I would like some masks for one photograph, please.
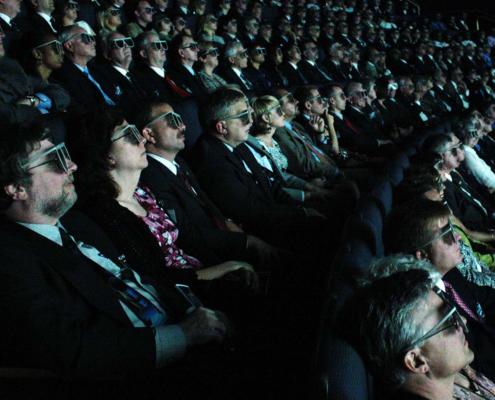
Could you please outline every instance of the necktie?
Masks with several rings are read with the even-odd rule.
[[[319,72],[327,81],[331,81],[330,75],[329,77],[319,66],[317,66],[319,65],[315,63],[315,66],[316,68]]]
[[[189,192],[196,196],[198,195],[196,191],[190,182],[190,181],[187,176],[178,165],[177,168],[177,175],[181,180],[182,181]]]
[[[114,101],[105,93],[98,82],[94,79],[90,73],[88,68],[86,66],[82,71],[87,77],[95,86],[104,99],[105,103],[110,106],[114,106],[116,105]]]
[[[305,138],[303,134],[298,133],[294,128],[287,128],[288,130],[301,140],[305,146],[310,152],[315,160],[318,162],[322,162],[325,157],[326,157],[324,153],[310,142],[309,140]]]
[[[453,287],[449,282],[443,281],[445,285],[446,291],[452,299],[457,307],[463,311],[469,318],[475,321],[482,323],[482,319],[472,310],[469,307],[463,300],[457,291]]]
[[[248,91],[252,90],[253,86],[251,82],[246,78],[245,77],[242,73],[239,76],[240,79],[245,87]]]
[[[164,322],[165,316],[154,304],[138,291],[125,283],[125,281],[115,276],[105,269],[100,267],[99,272],[103,273],[113,290],[119,295],[119,299],[130,308],[139,319],[147,326],[158,326]],[[66,229],[59,228],[60,235],[62,240],[63,247],[69,250],[76,257],[84,259],[86,258],[79,248],[77,244],[65,230]],[[136,285],[140,285],[135,280],[134,274],[128,267],[124,266],[121,275],[123,279],[132,280]]]

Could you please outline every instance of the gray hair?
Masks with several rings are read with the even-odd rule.
[[[237,54],[239,49],[243,46],[241,42],[237,41],[231,41],[226,44],[224,51],[224,57],[226,58],[233,57]]]
[[[422,324],[417,321],[417,312],[425,307],[428,295],[435,283],[429,272],[423,269],[413,268],[385,275],[359,290],[346,312],[354,332],[350,333],[354,338],[371,371],[384,383],[393,388],[400,388],[407,381],[407,373],[403,366],[405,351],[411,344],[425,333]]]
[[[59,34],[58,36],[58,40],[63,44],[72,39],[75,30],[78,29],[85,29],[80,26],[76,24],[74,24],[64,28]]]

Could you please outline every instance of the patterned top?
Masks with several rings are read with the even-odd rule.
[[[478,399],[495,400],[495,384],[490,380],[467,365],[460,373],[468,379],[470,384],[470,388],[466,388],[456,383],[454,387],[454,399],[459,400],[473,400]]]
[[[152,193],[146,187],[138,187],[134,193],[134,197],[147,212],[146,216],[141,218],[148,227],[158,242],[164,254],[166,266],[172,268],[180,269],[201,268],[202,264],[199,260],[191,256],[185,254],[176,244],[179,233],[177,228],[162,208],[158,205],[156,200]]]
[[[200,80],[203,85],[207,91],[209,93],[210,93],[218,89],[227,85],[227,82],[222,78],[214,73],[211,75],[206,74],[204,71],[200,71],[198,74]]]
[[[271,155],[275,163],[280,170],[285,172],[288,167],[288,160],[286,156],[285,156],[276,140],[272,139],[273,146],[271,147],[267,146],[264,142],[256,138],[255,138],[258,143]]]

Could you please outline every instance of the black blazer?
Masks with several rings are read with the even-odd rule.
[[[201,83],[197,76],[192,75],[182,64],[172,63],[168,69],[168,75],[175,83],[178,86],[194,98],[199,99],[208,94]]]
[[[190,161],[198,179],[204,189],[215,203],[219,205],[225,215],[242,224],[250,231],[256,232],[262,237],[266,237],[266,231],[292,226],[296,223],[304,223],[306,219],[304,210],[295,206],[283,204],[277,201],[274,194],[266,182],[256,180],[256,176],[247,172],[240,157],[229,149],[218,139],[206,133],[197,142],[192,152]],[[254,163],[250,167],[252,172],[257,170]]]
[[[126,116],[132,120],[134,115],[139,111],[142,105],[146,100],[146,94],[137,83],[137,79],[132,72],[129,71],[130,79],[127,78],[119,72],[109,63],[95,65],[94,72],[94,77],[100,84],[105,92],[124,112]]]
[[[2,268],[0,273],[3,284],[0,305],[4,322],[10,328],[2,330],[0,344],[2,365],[46,369],[73,375],[102,375],[155,369],[155,341],[152,329],[147,328],[137,329],[132,326],[122,308],[114,291],[109,285],[101,268],[83,256],[76,256],[69,250],[20,225],[1,218],[0,229]],[[119,254],[100,229],[86,217],[70,212],[62,220],[63,226],[77,239],[96,247],[110,258],[115,259]],[[175,289],[154,285],[161,295],[166,293],[167,298],[175,298],[174,302],[163,302],[173,322],[183,311],[183,302]],[[153,281],[142,278],[153,285]]]
[[[169,102],[177,100],[178,96],[173,92],[166,80],[159,75],[148,66],[143,63],[138,63],[133,70],[133,72],[136,78],[137,84],[145,94],[147,99],[151,101],[162,101]]]
[[[96,113],[102,108],[108,107],[103,97],[95,85],[89,80],[85,74],[76,67],[72,61],[66,59],[64,63],[60,69],[54,72],[54,77],[69,93],[72,99],[70,109],[70,111],[78,115],[88,113]],[[90,66],[90,74],[96,79],[92,69]],[[110,95],[105,92],[108,96]]]
[[[231,67],[225,67],[220,70],[219,73],[225,80],[227,83],[232,84],[238,85],[245,94],[249,96],[254,91],[254,86],[252,82],[250,82],[246,74],[243,71],[243,78],[248,81],[252,85],[247,86],[243,83],[239,77]]]
[[[44,32],[53,34],[57,35],[57,32],[53,30],[48,22],[43,18],[39,15],[37,13],[33,12],[28,18],[28,20],[26,26],[29,31],[30,32],[34,33],[35,32]],[[52,24],[54,29],[56,29],[55,25],[53,24]]]
[[[279,67],[282,73],[288,80],[289,86],[294,87],[299,86],[306,85],[310,82],[306,78],[302,73],[300,69],[296,69],[288,62],[283,62]]]
[[[195,177],[184,160],[179,157],[175,160],[198,195],[195,195],[189,191],[182,179],[175,175],[167,168],[152,157],[148,157],[148,167],[141,173],[141,183],[152,191],[159,203],[174,221],[179,229],[178,245],[188,253],[197,257],[206,264],[213,264],[233,259],[245,259],[246,237],[244,233],[232,232],[220,229],[215,223],[214,219],[223,220],[226,219],[201,188]]]
[[[7,24],[4,20],[0,18],[0,27],[3,31],[5,36],[3,40],[3,44],[7,55],[15,58],[16,54],[21,50],[20,45],[21,47],[22,31],[16,26],[16,19],[10,21],[11,25]]]
[[[309,84],[316,85],[321,85],[325,84],[330,83],[332,79],[331,75],[328,71],[324,70],[323,66],[318,65],[319,69],[315,66],[311,65],[307,60],[303,60],[299,62],[298,67],[303,76],[305,77]]]

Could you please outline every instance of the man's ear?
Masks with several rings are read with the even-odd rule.
[[[271,122],[271,119],[269,114],[268,113],[263,113],[265,114],[262,114],[261,118],[263,119],[261,120],[268,124],[272,123]]]
[[[147,53],[146,49],[141,49],[139,50],[139,54],[142,58],[146,59],[147,57]]]
[[[33,49],[32,51],[32,55],[34,59],[38,61],[41,60],[42,60],[42,54],[39,49]]]
[[[228,132],[227,129],[225,121],[218,121],[217,123],[216,121],[215,127],[216,131],[223,136],[226,136]]]
[[[404,357],[403,361],[403,365],[409,372],[417,374],[426,374],[429,370],[429,366],[426,357],[422,354],[420,349],[416,348],[407,352],[407,353]]]
[[[311,103],[310,101],[306,101],[305,103],[304,101],[304,109],[309,110],[311,109]]]
[[[141,132],[143,136],[147,141],[148,143],[155,144],[156,142],[155,134],[151,128],[146,127],[144,128],[143,128],[142,132]]]
[[[10,184],[5,186],[4,187],[4,192],[13,200],[25,200],[28,196],[24,186],[23,186],[19,184]]]

